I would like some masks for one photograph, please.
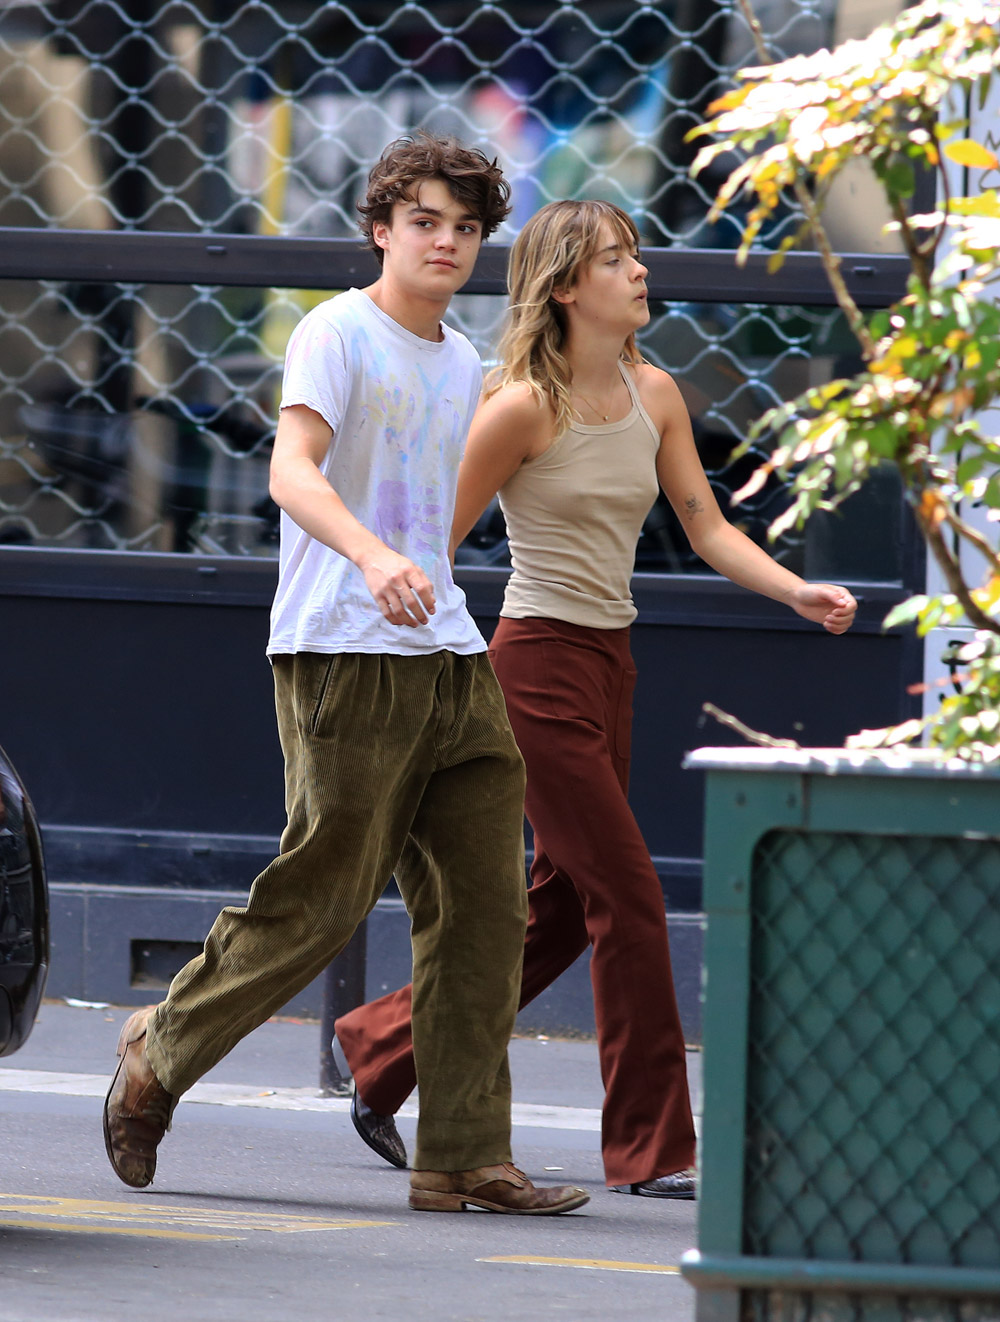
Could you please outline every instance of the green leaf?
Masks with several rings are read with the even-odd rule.
[[[978,475],[987,461],[987,456],[980,453],[971,455],[963,460],[958,466],[956,472],[956,481],[961,487]]]
[[[915,190],[915,172],[912,162],[904,156],[895,156],[881,174],[886,187],[899,198],[908,198],[912,196]]]
[[[926,608],[931,599],[926,595],[916,595],[903,602],[896,605],[889,613],[883,621],[883,629],[890,629],[899,625],[914,622]]]
[[[1000,509],[1000,475],[994,474],[989,480],[982,498],[986,505],[992,509]]]
[[[866,431],[866,437],[870,450],[879,457],[885,459],[894,457],[900,444],[900,438],[897,429],[887,420],[882,419],[874,422]]]

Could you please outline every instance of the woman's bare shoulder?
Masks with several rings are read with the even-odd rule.
[[[551,407],[541,393],[522,380],[501,385],[485,402],[506,417],[518,418],[527,421],[551,414]]]
[[[480,407],[479,423],[495,434],[502,433],[521,453],[523,458],[534,458],[551,443],[553,428],[553,411],[550,402],[525,382],[514,382],[503,385],[486,399]]]
[[[678,387],[673,377],[666,371],[648,362],[642,362],[633,369],[637,383],[641,391],[647,391],[664,399],[675,398],[679,393]]]
[[[682,391],[672,376],[667,372],[649,363],[642,363],[635,370],[640,399],[651,418],[662,432],[665,428],[687,418],[687,410]]]

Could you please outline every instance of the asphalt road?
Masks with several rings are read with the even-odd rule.
[[[599,1155],[600,1084],[595,1046],[589,1043],[517,1038],[512,1044],[515,1158],[536,1182],[575,1183],[590,1189],[592,1201],[577,1213],[549,1219],[411,1212],[406,1205],[407,1175],[380,1162],[355,1136],[344,1099],[318,1097],[318,1025],[288,1020],[271,1021],[246,1040],[182,1102],[160,1150],[158,1178],[147,1191],[131,1191],[114,1176],[104,1151],[100,1115],[124,1010],[45,1004],[30,1041],[0,1065],[0,1322],[284,1322],[289,1319],[467,1322],[655,1317],[661,1322],[691,1322],[695,1295],[675,1270],[681,1253],[695,1243],[695,1204],[612,1195],[604,1186]],[[398,1124],[404,1139],[413,1142],[414,1120],[404,1115]],[[699,1057],[691,1052],[693,1085],[697,1090]]]

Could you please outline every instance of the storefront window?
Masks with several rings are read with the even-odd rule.
[[[156,286],[68,286],[2,282],[0,302],[5,329],[0,336],[0,544],[270,557],[277,554],[277,511],[268,495],[268,462],[279,395],[283,344],[299,316],[327,293]],[[853,369],[852,340],[838,311],[829,309],[757,305],[655,303],[650,324],[639,340],[644,354],[679,380],[690,412],[701,457],[726,515],[763,545],[768,526],[788,501],[783,485],[774,481],[747,504],[733,508],[730,498],[759,460],[765,446],[734,462],[731,454],[757,416],[779,400]],[[807,537],[791,533],[775,550],[781,560],[813,577],[898,578],[898,495],[880,490],[879,517],[870,520],[859,496],[845,515],[812,522]],[[646,522],[635,567],[649,572],[705,572],[662,497]],[[468,335],[488,362],[505,312],[501,296],[458,295],[448,318]],[[486,512],[458,554],[460,565],[508,565],[502,518],[495,504]],[[112,338],[115,327],[129,330],[123,341]]]

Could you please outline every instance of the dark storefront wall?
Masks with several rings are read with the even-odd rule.
[[[4,557],[9,578],[2,593],[4,693],[18,695],[5,709],[5,746],[30,785],[38,814],[53,833],[73,831],[276,837],[283,827],[281,762],[275,729],[270,671],[265,655],[269,605],[62,596],[51,591],[16,592],[16,553]],[[701,712],[710,701],[759,730],[812,746],[834,746],[860,727],[892,722],[906,706],[907,636],[883,636],[877,626],[896,590],[870,587],[853,633],[834,639],[723,583],[636,583],[636,599],[647,607],[631,630],[638,670],[631,798],[664,877],[696,874],[701,851],[698,776],[678,774],[683,753],[704,740],[725,744],[739,740]],[[486,638],[495,626],[499,591],[468,570],[459,576]],[[697,889],[684,883],[670,897],[677,908],[696,908]],[[193,864],[188,886],[212,875]]]

